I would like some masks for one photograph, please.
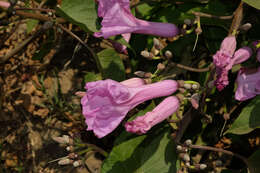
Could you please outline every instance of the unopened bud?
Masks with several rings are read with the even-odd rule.
[[[70,142],[70,137],[68,135],[64,135],[61,137],[52,137],[53,140],[61,144],[69,144]]]
[[[192,23],[193,22],[189,19],[185,19],[184,22],[186,25],[191,25]]]
[[[86,92],[78,91],[74,94],[79,97],[84,97],[86,94]]]
[[[181,145],[177,145],[176,149],[178,150],[176,151],[182,151],[182,146]]]
[[[173,56],[171,51],[167,50],[165,53],[165,57],[168,59],[172,58]]]
[[[145,79],[144,79],[146,84],[151,84],[152,83],[152,79],[151,78],[147,78]]]
[[[73,147],[72,146],[68,146],[67,145],[66,150],[71,152],[72,150],[73,152]]]
[[[183,161],[188,162],[190,161],[190,156],[186,153],[180,153],[179,156]]]
[[[154,56],[154,54],[145,50],[143,51],[141,51],[141,55],[144,57],[148,59],[152,59]]]
[[[78,157],[79,156],[75,153],[70,153],[68,156],[69,158],[74,159]]]
[[[191,89],[192,85],[188,83],[184,83],[183,87],[186,89]]]
[[[184,154],[183,159],[185,162],[189,162],[190,160],[190,156],[188,154]]]
[[[160,62],[157,66],[157,69],[160,70],[164,70],[165,69],[165,65],[161,63]]]
[[[251,23],[246,23],[239,27],[239,29],[243,31],[249,31],[247,30],[251,29],[252,25]]]
[[[153,38],[153,42],[155,49],[159,50],[163,49],[163,45],[162,44],[157,38]]]
[[[191,166],[190,163],[190,162],[186,162],[185,164],[188,168],[189,167]]]
[[[80,166],[81,164],[82,166],[82,161],[80,160],[73,162],[73,166],[76,167]]]
[[[192,145],[192,141],[189,139],[185,141],[185,145],[188,146]]]
[[[199,27],[195,29],[195,33],[199,35],[202,33],[202,29]]]
[[[58,164],[61,165],[67,165],[72,163],[74,161],[72,160],[71,160],[67,158],[65,159],[63,159],[59,160]]]
[[[194,90],[195,90],[199,89],[199,85],[197,84],[192,84],[191,88]]]
[[[184,80],[177,80],[178,84],[179,87],[183,87],[184,85]]]
[[[142,71],[137,71],[133,73],[135,74],[135,75],[142,78],[144,77],[146,72]]]
[[[225,119],[223,120],[227,120],[226,121],[230,119],[230,114],[228,113],[224,113],[223,118]]]
[[[152,73],[148,72],[149,73],[145,73],[144,76],[146,78],[151,78],[152,77]]]
[[[200,95],[197,93],[196,93],[192,95],[190,101],[193,107],[193,108],[198,109],[199,105]]]
[[[205,164],[200,164],[199,168],[201,169],[199,170],[203,170],[207,168],[207,165]]]

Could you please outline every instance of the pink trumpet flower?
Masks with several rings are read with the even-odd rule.
[[[0,7],[7,8],[11,7],[10,6],[10,3],[5,1],[0,1]]]
[[[82,112],[85,117],[85,121],[88,127],[87,130],[93,130],[93,131],[97,137],[101,138],[112,132],[120,123],[124,118],[128,112],[130,110],[141,103],[154,98],[165,96],[167,96],[175,92],[178,88],[178,82],[171,80],[167,80],[151,84],[143,85],[145,84],[143,80],[138,78],[127,80],[120,83],[109,79],[93,82],[86,83],[85,89],[87,90],[86,94],[82,97],[81,102],[83,111]]]
[[[240,101],[244,101],[252,98],[260,94],[260,67],[257,68],[259,69],[240,69],[239,73],[238,74],[237,79],[236,81],[238,86],[235,95],[235,99]]]
[[[170,96],[165,99],[151,112],[146,113],[144,116],[140,116],[138,117],[134,120],[126,123],[125,126],[125,127],[127,131],[132,133],[143,134],[147,132],[149,130],[155,125],[163,121],[175,112],[176,112],[179,107],[180,103],[178,98],[174,96]]]
[[[236,41],[235,36],[230,36],[225,38],[222,42],[220,50],[216,52],[216,53],[213,57],[213,63],[215,64],[216,68],[217,78],[215,82],[216,88],[220,91],[224,89],[229,83],[228,78],[228,71],[233,68],[231,67],[234,65],[239,64],[245,61],[252,55],[252,51],[250,47],[245,47],[241,48],[236,51],[235,52],[236,46]]]
[[[138,19],[133,16],[130,10],[130,4],[129,0],[98,0],[98,16],[103,18],[101,23],[102,27],[100,31],[95,33],[94,36],[108,38],[108,37],[122,34],[126,41],[128,41],[131,33],[147,34],[152,35],[166,37],[173,37],[179,33],[179,29],[173,24],[166,23],[150,22],[143,20]]]

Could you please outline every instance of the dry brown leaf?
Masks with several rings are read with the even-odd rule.
[[[47,77],[44,81],[44,85],[47,93],[50,97],[54,97],[54,96],[58,91],[58,84],[56,78],[52,77]]]
[[[18,165],[18,161],[16,156],[16,159],[6,159],[5,162],[5,166],[8,167],[16,167]]]
[[[73,81],[72,81],[75,74],[75,70],[71,69],[68,69],[68,70],[60,72],[58,75],[59,77],[59,81],[61,88],[61,93],[63,94],[67,94],[72,87],[73,85]]]
[[[41,117],[42,118],[46,118],[49,112],[49,109],[47,108],[40,108],[42,109],[38,109],[38,110],[33,112],[33,114]]]
[[[29,82],[24,83],[22,87],[21,93],[24,94],[32,95],[36,90],[36,89],[32,81],[27,81]]]

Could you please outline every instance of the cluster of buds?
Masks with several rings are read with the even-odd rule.
[[[192,108],[198,109],[199,106],[200,96],[199,92],[200,88],[200,84],[196,82],[192,81],[185,81],[179,80],[181,81],[178,81],[180,87],[179,88],[180,92],[184,94],[184,95],[189,98],[188,99],[192,105],[194,107]]]
[[[74,146],[73,148],[74,141],[71,137],[67,135],[63,135],[63,136],[56,137],[52,137],[53,140],[58,143],[62,145],[63,146],[65,146],[67,151],[70,152],[67,156],[60,159],[57,160],[59,160],[58,163],[60,165],[73,165],[75,167],[81,166],[83,164],[82,160],[79,159],[78,156],[79,155],[74,152]]]
[[[192,160],[189,154],[190,146],[192,145],[192,141],[189,139],[185,141],[184,144],[180,145],[177,145],[176,149],[179,157],[182,161],[185,164],[181,164],[183,165],[182,168],[184,170],[197,171],[201,171],[206,169],[207,167],[207,165],[205,164],[192,163]],[[181,170],[179,170],[179,172],[184,172]]]
[[[141,55],[146,58],[150,60],[162,59],[161,58],[159,55],[160,55],[160,52],[166,45],[165,41],[157,39],[158,38],[154,38],[153,41],[153,46],[151,50],[152,51],[149,51],[145,50],[141,51]]]

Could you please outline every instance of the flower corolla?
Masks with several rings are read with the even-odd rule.
[[[98,0],[98,16],[103,18],[101,23],[102,27],[100,31],[95,33],[94,36],[108,38],[108,37],[122,34],[126,41],[130,41],[129,40],[131,33],[147,34],[152,35],[166,37],[172,37],[178,34],[179,30],[174,24],[154,22],[150,22],[143,20],[138,19],[134,17],[130,10],[130,4],[129,0]]]
[[[235,51],[236,49],[236,40],[235,36],[229,36],[224,39],[221,44],[220,51],[219,49],[213,57],[213,64],[214,62],[216,68],[217,78],[215,81],[216,86],[219,91],[223,90],[229,83],[228,76],[228,71],[233,68],[231,67],[234,65],[239,64],[245,61],[251,56],[252,52],[251,48],[247,47],[243,47]]]

